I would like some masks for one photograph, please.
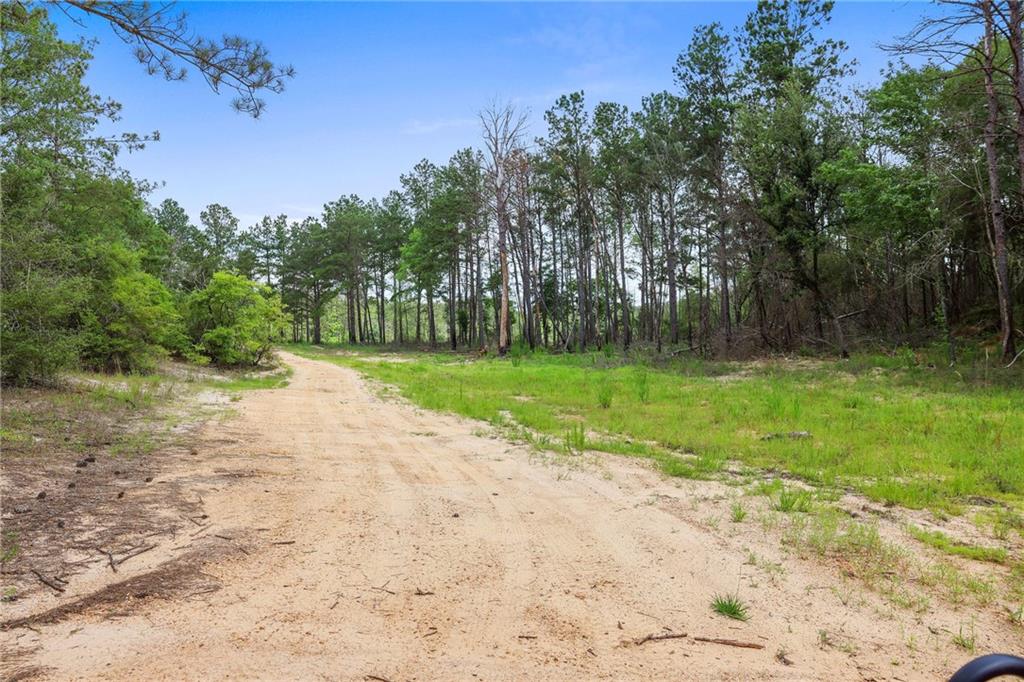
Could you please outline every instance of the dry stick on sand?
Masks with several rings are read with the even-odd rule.
[[[115,562],[116,566],[122,564],[128,560],[156,548],[158,546],[155,544],[151,544],[153,545],[144,546],[128,554]]]
[[[115,573],[117,573],[116,565],[112,553],[105,550],[99,547],[95,547],[96,551],[97,551],[105,555],[108,559],[108,563],[111,569]]]
[[[48,579],[35,569],[30,569],[33,574],[39,579],[39,581],[58,592],[62,593],[66,590],[56,583]]]
[[[693,639],[700,642],[713,643],[734,647],[754,649],[765,649],[764,645],[756,643],[746,642],[736,640],[719,638],[710,638],[695,636]]]
[[[687,638],[687,633],[681,633],[665,632],[663,633],[655,633],[649,634],[641,638],[634,639],[634,644],[638,646],[653,641]]]

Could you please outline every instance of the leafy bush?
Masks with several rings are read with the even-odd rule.
[[[81,361],[87,367],[100,370],[124,372],[147,372],[153,370],[157,361],[171,350],[183,351],[186,345],[182,321],[171,293],[156,277],[141,270],[138,255],[119,245],[111,247],[93,245],[92,269],[96,277],[90,302],[82,314],[82,340]]]
[[[279,296],[266,287],[239,276],[223,272],[217,272],[205,289],[193,293],[185,302],[185,316],[189,334],[198,351],[219,365],[257,365],[266,356],[273,344],[283,339],[286,321]]]
[[[34,228],[19,229],[6,226],[2,231],[2,253],[0,281],[2,287],[0,337],[0,377],[4,384],[24,384],[36,381],[46,381],[77,361],[78,339],[73,326],[74,314],[85,300],[84,279],[68,274],[65,266],[70,260],[69,250],[40,229]],[[34,268],[25,267],[25,263],[35,264]]]

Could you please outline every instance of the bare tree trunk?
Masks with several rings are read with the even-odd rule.
[[[346,294],[346,319],[348,335],[349,344],[356,344],[355,306],[353,289],[350,287]]]
[[[1022,195],[1024,197],[1024,36],[1022,36],[1022,15],[1021,0],[1008,0],[1009,12],[1009,41],[1014,63],[1013,79],[1014,91],[1014,101],[1017,115],[1016,134],[1018,172]]]
[[[669,205],[668,227],[666,248],[667,252],[667,271],[669,307],[670,343],[674,345],[679,343],[678,299],[677,294],[677,244],[675,200],[674,195],[670,194],[668,201]]]
[[[422,306],[422,298],[421,291],[417,289],[416,298],[416,318],[415,339],[418,345],[422,340],[422,314],[421,310]]]
[[[720,315],[724,330],[726,349],[731,348],[732,332],[729,287],[729,277],[727,265],[726,244],[727,235],[725,222],[719,219],[718,244],[718,267],[721,290],[720,297]]]
[[[436,336],[436,325],[434,311],[434,294],[432,289],[427,289],[427,304],[428,326],[428,334],[430,347],[435,348],[437,339]]]
[[[486,314],[484,306],[483,294],[482,269],[482,251],[479,245],[479,236],[476,245],[475,291],[478,331],[478,343],[481,348],[485,347],[487,343],[486,324]]]
[[[1001,346],[1004,360],[1012,361],[1016,354],[1014,334],[1012,301],[1011,297],[1005,228],[997,153],[998,99],[995,87],[995,42],[992,0],[983,0],[982,5],[985,19],[984,64],[985,87],[988,113],[984,135],[991,204],[993,257],[997,282],[997,293],[1001,327]]]

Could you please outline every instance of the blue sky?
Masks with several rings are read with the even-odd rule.
[[[178,84],[147,76],[125,46],[102,24],[87,20],[84,29],[54,13],[65,39],[84,34],[100,39],[87,81],[99,93],[125,105],[119,129],[140,132],[160,130],[162,140],[143,151],[122,157],[122,164],[136,177],[166,183],[149,198],[155,203],[168,196],[177,199],[196,221],[203,206],[215,202],[229,206],[245,228],[264,215],[284,213],[295,219],[319,213],[323,204],[347,193],[378,197],[398,186],[398,178],[423,157],[442,164],[460,147],[480,145],[477,112],[491,100],[510,100],[530,111],[530,138],[544,133],[543,114],[558,95],[582,88],[590,104],[611,99],[635,108],[646,93],[673,88],[672,66],[696,25],[716,21],[731,29],[741,24],[753,5],[745,2],[617,3],[489,3],[181,2],[199,33],[213,35],[232,32],[264,41],[275,59],[292,64],[298,73],[281,96],[269,95],[267,112],[257,121],[230,111],[228,95],[215,96],[197,76]],[[838,2],[828,34],[846,41],[858,66],[855,84],[873,84],[889,58],[876,46],[904,32],[934,7],[920,2]]]

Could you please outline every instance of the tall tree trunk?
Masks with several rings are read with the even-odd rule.
[[[724,220],[718,219],[718,267],[721,291],[720,292],[720,314],[723,327],[726,348],[730,349],[732,341],[732,331],[729,286],[729,274],[727,264],[727,246],[726,242],[727,236],[726,224]]]
[[[956,345],[952,330],[952,319],[953,313],[945,247],[937,260],[937,267],[941,285],[940,289],[942,297],[943,329],[946,339],[949,365],[953,367],[956,363]]]
[[[321,345],[321,294],[316,290],[314,294],[312,314],[313,316],[313,343],[317,345]]]
[[[1009,41],[1014,63],[1013,79],[1014,93],[1014,100],[1017,117],[1015,133],[1016,133],[1018,173],[1022,196],[1024,198],[1024,36],[1022,36],[1022,13],[1021,0],[1008,0],[1009,12]]]
[[[346,293],[346,322],[348,334],[348,339],[350,344],[355,344],[356,340],[355,305],[353,289],[350,287]]]
[[[476,313],[478,328],[477,333],[478,335],[477,342],[481,349],[487,346],[486,323],[486,315],[483,294],[484,290],[482,276],[482,250],[479,244],[479,237],[477,237],[476,252],[475,285],[475,300],[477,313]]]
[[[623,348],[628,350],[632,340],[631,337],[632,332],[631,327],[629,303],[626,285],[625,251],[624,232],[624,217],[621,205],[618,210],[617,221],[618,254],[619,262],[619,274],[621,278],[620,288],[621,302],[621,315],[623,327]]]
[[[394,342],[399,343],[401,342],[400,333],[399,294],[397,281],[397,277],[393,272],[392,275],[393,305],[392,337]]]
[[[984,66],[985,86],[988,114],[984,133],[991,205],[993,257],[997,282],[997,293],[1001,327],[1001,346],[1004,360],[1012,361],[1016,354],[1006,238],[997,153],[998,99],[995,87],[995,42],[992,0],[983,0],[982,4],[985,20],[985,45]]]
[[[422,292],[417,289],[416,310],[416,318],[415,339],[417,344],[422,343],[422,314],[421,310],[422,306]]]
[[[670,343],[676,346],[679,342],[678,299],[677,292],[677,245],[675,199],[674,194],[670,194],[668,202],[669,206],[667,242],[666,246],[667,254],[667,269],[670,336]]]
[[[449,274],[449,288],[448,305],[449,311],[448,319],[449,339],[450,349],[454,351],[457,347],[456,322],[456,301],[457,297],[456,276],[454,269]],[[457,268],[456,264],[453,268]]]
[[[436,346],[436,325],[434,311],[434,294],[432,288],[428,288],[427,293],[427,305],[428,327],[428,334],[430,347],[433,348]]]
[[[509,317],[509,271],[506,230],[501,230],[499,237],[499,257],[501,280],[500,305],[498,322],[499,330],[498,352],[499,356],[505,356],[509,348],[510,342]]]

